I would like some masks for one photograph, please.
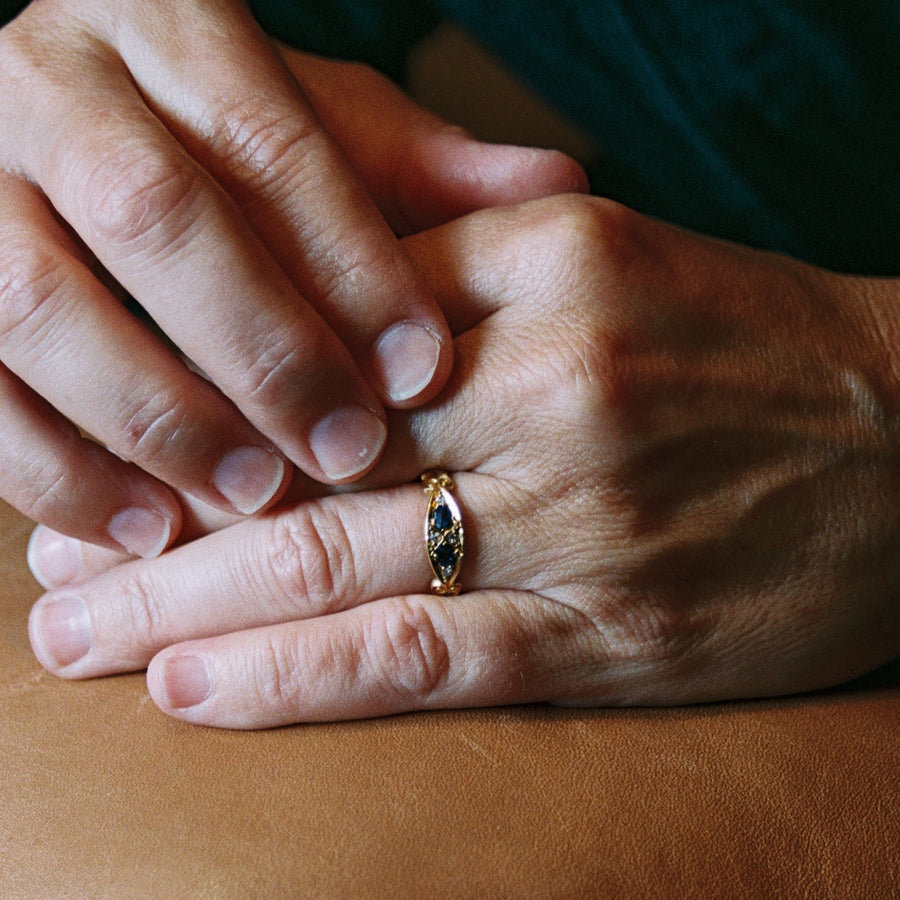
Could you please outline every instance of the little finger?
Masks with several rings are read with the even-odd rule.
[[[158,556],[178,533],[182,514],[177,499],[167,488],[88,439],[4,367],[0,366],[0,496],[33,520],[45,522],[80,539],[144,557]],[[72,568],[71,555],[48,552],[49,564],[63,574]]]
[[[150,664],[147,677],[150,694],[163,711],[190,723],[237,729],[259,729],[296,723],[373,717],[426,709],[479,707],[554,699],[563,690],[565,662],[572,654],[578,619],[569,611],[527,593],[504,591],[477,591],[453,599],[416,595],[385,599],[341,613],[307,621],[293,622],[179,645],[163,651]]]

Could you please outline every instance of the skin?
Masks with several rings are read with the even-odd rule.
[[[296,502],[191,541],[156,561],[124,562],[85,552],[77,576],[36,603],[30,621],[31,641],[40,663],[63,678],[85,678],[148,667],[149,693],[164,711],[188,722],[239,729],[382,715],[412,710],[542,701],[569,704],[676,704],[772,695],[825,687],[875,667],[900,653],[900,555],[895,282],[842,277],[792,260],[693,235],[597,198],[569,195],[480,212],[403,242],[436,294],[455,337],[455,371],[442,395],[422,409],[392,412],[389,443],[380,464],[351,492],[330,492],[298,479]],[[468,540],[459,597],[432,597],[421,532],[426,499],[415,477],[432,466],[454,473]]]
[[[181,493],[228,513],[250,515],[271,506],[287,489],[293,468],[330,485],[352,481],[371,469],[384,449],[388,408],[413,408],[434,397],[452,367],[452,340],[432,292],[391,229],[433,224],[481,205],[585,187],[582,173],[560,155],[498,149],[494,154],[433,118],[417,112],[383,81],[354,67],[330,67],[331,89],[322,88],[323,66],[302,57],[275,49],[237,0],[162,0],[150,3],[109,0],[39,0],[0,32],[0,496],[29,516],[66,535],[150,558],[175,541],[182,524]],[[385,121],[397,126],[374,141],[364,113],[383,102]],[[132,315],[120,301],[126,293],[137,299],[156,326]]]

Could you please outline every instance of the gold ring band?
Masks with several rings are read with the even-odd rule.
[[[421,480],[429,497],[425,523],[425,537],[427,557],[434,577],[431,583],[432,592],[441,596],[458,594],[461,588],[458,579],[464,554],[464,536],[460,508],[452,492],[455,483],[445,471],[433,470],[421,474]]]

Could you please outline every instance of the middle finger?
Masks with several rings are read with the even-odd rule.
[[[389,405],[408,408],[431,396],[449,374],[451,347],[445,324],[428,286],[411,262],[338,145],[326,131],[300,85],[241,5],[221,0],[207,0],[199,10],[195,4],[157,2],[146,7],[142,17],[164,21],[168,36],[151,54],[140,52],[141,36],[123,28],[115,36],[116,44],[155,112],[236,201],[257,235],[305,298],[340,337],[363,372]],[[217,61],[198,78],[195,59],[209,55]],[[380,108],[369,110],[374,117],[388,112]]]

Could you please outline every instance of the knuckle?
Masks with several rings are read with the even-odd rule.
[[[542,294],[555,312],[582,317],[589,310],[596,320],[612,322],[626,314],[636,301],[627,286],[635,281],[635,271],[649,253],[646,218],[627,207],[607,199],[584,195],[562,195],[534,205],[528,237],[522,241],[530,250],[528,264],[533,270],[532,279],[542,286]]]
[[[348,533],[339,515],[333,509],[317,503],[310,503],[290,514],[274,519],[267,539],[269,571],[278,595],[292,615],[312,609],[319,615],[345,608],[355,597],[358,587],[353,551]]]
[[[612,274],[626,272],[641,253],[643,216],[629,208],[612,200],[588,195],[565,195],[553,206],[551,220],[547,225],[554,246],[582,272],[586,267],[592,276],[591,280],[596,282],[597,274],[595,270],[599,263],[602,272]]]
[[[297,114],[297,110],[281,110],[275,105],[261,105],[256,96],[239,102],[222,110],[208,139],[210,149],[227,174],[252,192],[266,194],[272,187],[287,181],[293,182],[304,173],[307,150],[317,136],[315,124],[309,117]]]
[[[247,681],[255,698],[262,708],[271,710],[288,711],[298,707],[298,694],[299,686],[308,675],[302,670],[299,649],[296,644],[287,640],[271,637],[261,641],[248,661],[250,668]]]
[[[237,363],[237,392],[262,411],[275,410],[290,404],[297,396],[298,386],[307,383],[308,369],[304,362],[308,358],[316,358],[315,350],[310,351],[310,346],[313,342],[311,336],[303,336],[292,347],[286,344],[284,338],[272,339],[270,335],[268,345],[261,348],[243,363]]]
[[[554,283],[547,295],[552,297],[556,315],[542,331],[541,338],[551,350],[543,354],[549,363],[540,374],[546,378],[546,389],[567,422],[586,435],[615,434],[634,425],[638,385],[635,380],[635,367],[645,344],[641,329],[646,327],[639,313],[640,293],[629,288],[635,281],[636,267],[646,265],[651,255],[643,216],[622,205],[599,197],[565,196],[552,205],[544,231],[557,263],[553,273]]]
[[[113,445],[118,456],[144,467],[153,465],[172,451],[189,428],[192,420],[187,402],[182,398],[172,396],[168,391],[159,391],[148,398],[140,400],[136,407],[129,410],[127,416],[115,433]]]
[[[131,652],[137,651],[139,655],[152,654],[171,642],[165,603],[157,589],[154,579],[147,572],[144,566],[139,563],[121,569],[121,577],[116,586],[116,615],[122,619],[116,630],[129,646]]]
[[[187,239],[198,218],[193,213],[200,196],[201,181],[188,161],[143,142],[139,147],[128,143],[113,156],[104,158],[85,178],[82,193],[83,212],[87,228],[103,240],[126,251],[151,253],[165,249],[171,249]]]
[[[396,698],[403,707],[419,707],[428,705],[436,693],[448,683],[450,675],[450,656],[447,643],[429,612],[421,603],[411,598],[402,598],[389,605],[375,605],[362,637],[365,657],[379,684]]]
[[[44,334],[48,324],[63,305],[56,302],[68,278],[63,260],[35,242],[23,236],[19,238],[12,237],[0,242],[0,342],[14,342],[20,350],[25,346],[33,344],[40,335]]]

